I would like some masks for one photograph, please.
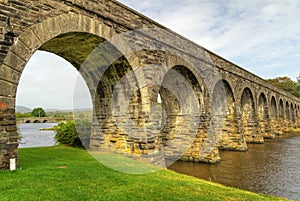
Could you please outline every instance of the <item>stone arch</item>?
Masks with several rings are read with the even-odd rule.
[[[277,104],[276,105],[276,100],[274,96],[271,97],[270,105],[270,109],[269,112],[270,110],[270,115],[271,119],[277,119],[278,115]]]
[[[255,115],[256,113],[255,108],[254,97],[252,92],[247,86],[243,91],[241,95],[241,104],[240,102],[241,108],[241,116],[242,126],[244,130],[244,135],[247,142],[248,143],[262,143],[264,142],[263,138],[261,134],[258,134],[257,129],[256,131],[257,125]]]
[[[290,120],[291,118],[290,113],[291,115],[290,111],[290,107],[288,102],[286,100],[285,109],[285,116],[287,120]]]
[[[13,75],[15,75],[12,80],[13,82],[17,83],[26,64],[36,50],[45,50],[56,54],[64,58],[75,66],[79,70],[80,66],[84,60],[98,45],[111,38],[117,35],[117,34],[114,28],[106,25],[102,22],[80,14],[61,14],[61,15],[47,19],[40,23],[38,23],[29,28],[22,33],[20,35],[8,53],[3,62],[4,66],[14,70]],[[53,48],[53,43],[59,43],[61,42],[81,42],[90,43],[90,45],[83,47],[81,43],[68,51],[62,51],[58,48]],[[138,60],[130,55],[124,55],[124,58],[133,66],[138,66]],[[77,60],[73,59],[74,55],[73,51],[79,47],[84,48]],[[118,52],[114,50],[109,50],[114,56],[123,57],[122,52]],[[110,48],[109,41],[104,48]],[[58,40],[63,38],[66,40]]]
[[[114,28],[106,25],[100,21],[80,14],[63,14],[58,16],[46,19],[40,23],[34,25],[21,33],[15,42],[11,47],[4,60],[2,67],[9,70],[12,76],[7,84],[7,89],[6,94],[2,94],[8,98],[3,99],[8,109],[6,111],[12,119],[15,114],[14,110],[15,104],[15,96],[19,80],[22,72],[27,62],[37,49],[46,50],[54,53],[64,58],[69,61],[79,70],[81,63],[90,52],[99,44],[116,35]],[[62,51],[58,48],[51,48],[51,44],[55,43],[61,39],[65,39],[59,41],[67,41],[68,38],[75,39],[80,42],[80,39],[87,40],[90,46],[88,47],[82,47],[83,49],[82,54],[78,56],[78,60],[72,60],[72,50],[77,49],[75,48],[71,49],[71,51]],[[138,64],[137,59],[129,55],[125,55],[123,56],[121,52],[116,51],[116,48],[111,48],[111,53],[115,53],[120,59],[114,63],[113,68],[117,68],[120,60],[125,61],[130,67],[129,71],[134,72],[131,64]],[[5,156],[8,158],[17,158],[18,136],[17,132],[9,134],[9,140],[11,144],[9,147],[10,156]],[[93,76],[86,74],[82,74],[85,80],[92,85],[96,83]],[[143,105],[140,90],[136,96],[136,100],[131,102],[141,101],[139,105]],[[102,121],[104,119],[99,118],[98,121]],[[16,124],[9,126],[16,127]],[[112,58],[106,58],[109,60]],[[140,74],[144,74],[141,71]],[[96,130],[96,135],[98,135]]]
[[[164,148],[165,157],[172,160],[172,159],[193,160],[199,160],[199,155],[200,147],[198,147],[199,151],[192,153],[189,149],[197,136],[200,121],[199,117],[201,112],[201,106],[203,99],[203,86],[201,86],[196,76],[187,66],[179,65],[175,65],[168,70],[163,77],[158,93],[160,94],[162,102],[162,107],[165,112],[165,124],[161,130],[162,137],[162,141]]]
[[[177,66],[181,66],[185,68],[182,68],[187,70],[185,71],[189,71],[192,79],[195,79],[195,84],[199,85],[199,90],[202,92],[197,94],[198,98],[198,102],[200,109],[200,113],[210,113],[209,109],[211,106],[209,94],[209,90],[207,85],[201,75],[197,69],[197,67],[193,64],[189,62],[177,55],[171,54],[167,54],[166,57],[167,57],[166,64],[165,68],[163,70],[163,74],[162,78],[166,75],[169,70]]]
[[[286,130],[286,120],[285,116],[284,103],[282,98],[279,99],[278,108],[278,124],[279,130],[278,134],[283,135]]]
[[[235,103],[235,99],[234,97],[232,88],[227,81],[223,79],[224,80],[219,80],[216,84],[213,91],[213,103],[212,107],[215,112],[213,113],[217,113],[224,116],[230,115],[228,116],[234,116],[236,108]]]
[[[285,102],[285,106],[284,110],[285,108],[284,114],[285,112],[285,118],[286,130],[284,131],[288,131],[291,126],[292,122],[291,121],[291,114],[290,105],[288,101]]]
[[[194,118],[194,124],[197,128],[193,128],[186,132],[191,136],[187,140],[189,146],[191,139],[193,142],[190,147],[186,146],[180,147],[180,145],[176,146],[177,148],[181,147],[179,153],[187,147],[188,148],[181,158],[181,160],[188,161],[199,161],[213,163],[220,160],[218,148],[214,140],[209,138],[208,129],[208,125],[210,120],[209,115],[211,111],[211,97],[209,94],[208,86],[203,77],[197,66],[194,66],[193,60],[190,62],[185,58],[175,52],[171,51],[164,54],[166,59],[158,68],[154,65],[155,73],[152,79],[157,81],[150,94],[152,94],[150,100],[156,104],[156,101],[159,93],[163,100],[165,96],[176,97],[175,92],[169,93],[173,90],[167,90],[159,86],[162,86],[169,82],[171,83],[177,80],[175,79],[170,79],[173,74],[180,75],[177,77],[182,77],[183,79],[188,81],[188,85],[192,87],[191,91],[191,95],[195,96],[197,105],[192,106],[196,109],[186,116],[189,118]],[[169,120],[166,120],[166,125],[162,130],[163,136],[167,136],[172,130],[169,125],[171,125],[172,119],[182,119],[183,115],[179,114],[172,117],[170,115]],[[168,107],[165,105],[180,105],[177,100],[172,103],[164,104],[163,102],[164,107]],[[174,91],[180,91],[186,93],[186,89],[181,86]],[[184,116],[184,120],[177,121],[177,123],[188,122]],[[164,143],[175,143],[168,138]],[[178,106],[174,113],[181,109]],[[169,149],[170,155],[174,151]],[[169,108],[165,108],[166,110],[171,111]],[[183,130],[187,128],[186,126]]]
[[[262,92],[261,92],[258,99],[258,120],[260,132],[261,132],[264,138],[273,138],[275,137],[273,133],[270,132],[270,126],[269,109],[267,100],[266,95]]]
[[[215,132],[220,132],[219,143],[219,149],[230,150],[244,151],[247,149],[247,145],[242,135],[238,136],[237,131],[238,131],[236,119],[236,102],[232,88],[228,81],[224,79],[218,81],[214,87],[212,98],[212,114],[214,119],[215,117],[221,126],[216,126],[222,129],[219,131],[216,130]]]
[[[41,123],[40,120],[34,120],[33,123]]]
[[[260,93],[258,101],[258,114],[259,120],[269,119],[267,118],[269,118],[268,105],[266,96],[263,92],[261,93]]]
[[[295,126],[296,120],[295,116],[295,112],[294,107],[292,102],[290,105],[290,110],[291,116],[290,114],[291,118],[291,121],[293,125],[294,128]]]
[[[283,101],[281,98],[279,101],[279,105],[278,109],[279,107],[278,113],[279,119],[283,120],[284,118],[284,108]]]
[[[270,105],[269,109],[270,119],[270,128],[272,133],[276,135],[279,135],[280,133],[280,126],[278,124],[278,108],[277,103],[275,97],[276,96],[271,96],[271,100],[269,105]]]
[[[141,95],[140,91],[135,89],[137,82],[136,78],[131,74],[132,70],[131,66],[124,57],[120,57],[117,61],[112,64],[103,74],[98,84],[96,93],[97,95],[95,102],[95,110],[99,126],[97,129],[98,132],[93,135],[93,139],[102,137],[104,141],[95,140],[91,141],[91,150],[97,150],[100,144],[102,145],[101,149],[108,150],[114,149],[121,152],[131,153],[132,154],[141,151],[140,146],[141,142],[137,140],[129,144],[126,142],[131,141],[139,136],[139,132],[132,128],[128,129],[124,129],[128,123],[140,125],[141,121]],[[130,132],[135,132],[135,135],[134,135]]]

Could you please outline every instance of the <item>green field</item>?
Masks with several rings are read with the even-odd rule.
[[[86,151],[82,149],[59,146],[55,147],[19,149],[20,165],[20,169],[12,172],[6,171],[0,173],[0,201],[9,200],[15,201],[20,200],[117,200],[204,200],[280,200],[280,199],[268,196],[260,195],[236,189],[223,186],[180,174],[167,170],[161,170],[157,172],[148,174],[138,175],[127,174],[112,170],[102,165],[96,160]]]

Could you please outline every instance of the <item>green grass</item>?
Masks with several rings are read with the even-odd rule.
[[[55,147],[19,149],[20,165],[21,169],[11,172],[8,171],[0,172],[0,201],[9,200],[70,200],[281,200],[273,197],[261,195],[223,186],[180,174],[167,170],[163,170],[153,173],[141,175],[137,175],[127,174],[112,170],[102,165],[96,160],[85,150],[60,146]]]

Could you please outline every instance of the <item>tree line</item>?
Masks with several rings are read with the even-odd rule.
[[[300,83],[298,80],[297,82],[292,80],[291,78],[287,77],[276,77],[278,78],[270,79],[265,80],[272,84],[282,89],[295,96],[300,98]]]

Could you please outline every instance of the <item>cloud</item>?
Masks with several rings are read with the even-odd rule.
[[[250,71],[263,77],[269,77],[270,71],[257,71],[258,68],[268,65],[278,66],[271,71],[275,77],[274,69],[278,72],[278,76],[287,69],[296,68],[292,64],[283,60],[297,59],[299,64],[300,57],[294,57],[300,51],[300,23],[296,20],[300,18],[300,1],[281,0],[269,1],[254,0],[248,1],[224,0],[225,1],[188,0],[184,1],[174,0],[166,0],[161,3],[148,0],[144,0],[142,4],[137,0],[122,0],[120,1],[156,20],[162,24],[197,43],[202,46],[224,57]],[[294,79],[295,74],[289,74]],[[286,65],[281,66],[277,64]]]

